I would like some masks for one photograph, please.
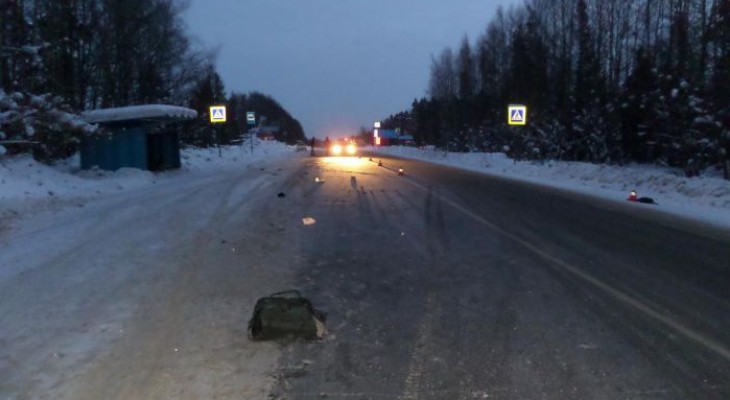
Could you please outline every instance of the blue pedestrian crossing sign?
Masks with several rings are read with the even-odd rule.
[[[527,121],[527,107],[523,105],[510,105],[508,108],[508,125],[526,125]]]
[[[255,113],[253,112],[247,112],[246,115],[247,124],[250,125],[254,125],[256,124],[256,120]]]
[[[209,108],[210,122],[213,123],[224,123],[227,121],[226,112],[226,106],[212,106]]]

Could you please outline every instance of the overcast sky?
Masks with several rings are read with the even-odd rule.
[[[409,108],[414,98],[424,96],[428,83],[431,55],[437,56],[447,45],[457,49],[465,32],[472,42],[483,32],[498,6],[506,8],[522,0],[193,0],[185,16],[191,34],[208,47],[220,47],[217,66],[228,91],[247,92],[258,91],[271,95],[302,123],[307,136],[342,136],[357,133],[360,126],[369,126],[376,120]]]

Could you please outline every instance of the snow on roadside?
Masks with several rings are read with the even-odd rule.
[[[280,142],[270,141],[257,141],[251,151],[250,142],[246,142],[238,146],[228,146],[222,147],[220,154],[217,148],[197,149],[183,149],[181,156],[184,170],[195,171],[207,171],[219,169],[236,169],[245,166],[253,165],[275,159],[291,157],[295,154],[295,147],[286,145]]]
[[[515,162],[502,153],[447,153],[429,148],[423,149],[408,147],[382,147],[374,150],[380,153],[426,161],[560,188],[619,201],[625,201],[630,190],[637,190],[639,196],[653,197],[658,203],[658,209],[675,214],[730,228],[730,181],[724,180],[718,173],[692,178],[685,177],[680,170],[650,165],[611,166],[576,162],[548,161],[544,163],[529,161],[521,161]],[[636,207],[652,207],[638,203]]]
[[[79,161],[77,156],[53,166],[48,166],[38,162],[28,155],[0,158],[0,200],[20,200],[84,198],[140,188],[167,181],[176,179],[188,172],[199,173],[206,173],[218,170],[242,168],[269,160],[294,155],[294,148],[278,142],[262,142],[257,143],[252,153],[249,146],[227,146],[222,148],[220,157],[217,149],[182,149],[182,171],[171,171],[156,173],[129,168],[125,168],[115,171],[92,170],[82,171],[78,169]]]

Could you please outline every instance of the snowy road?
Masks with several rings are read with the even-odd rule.
[[[245,328],[254,299],[286,287],[299,254],[286,250],[301,222],[300,216],[287,211],[275,194],[297,181],[290,175],[302,167],[297,159],[263,170],[257,167],[216,177],[211,175],[116,196],[50,214],[42,214],[24,223],[21,229],[3,237],[0,257],[0,399],[193,399],[264,398],[268,386],[267,377],[278,355],[275,345],[248,343]]]
[[[636,207],[419,162],[386,158],[383,168],[366,160],[297,157],[264,168],[253,167],[216,177],[206,176],[111,197],[29,220],[0,243],[0,399],[483,399],[722,399],[730,397],[730,352],[730,233]],[[330,337],[323,342],[282,346],[247,341],[244,329],[256,297],[287,288],[302,289],[329,317]],[[316,224],[303,226],[302,217],[314,217]],[[405,166],[407,176],[396,175],[398,166]]]

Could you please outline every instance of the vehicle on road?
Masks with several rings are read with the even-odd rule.
[[[357,146],[355,142],[349,139],[340,139],[332,141],[330,145],[327,150],[328,155],[333,156],[353,156],[357,155],[358,151]]]

